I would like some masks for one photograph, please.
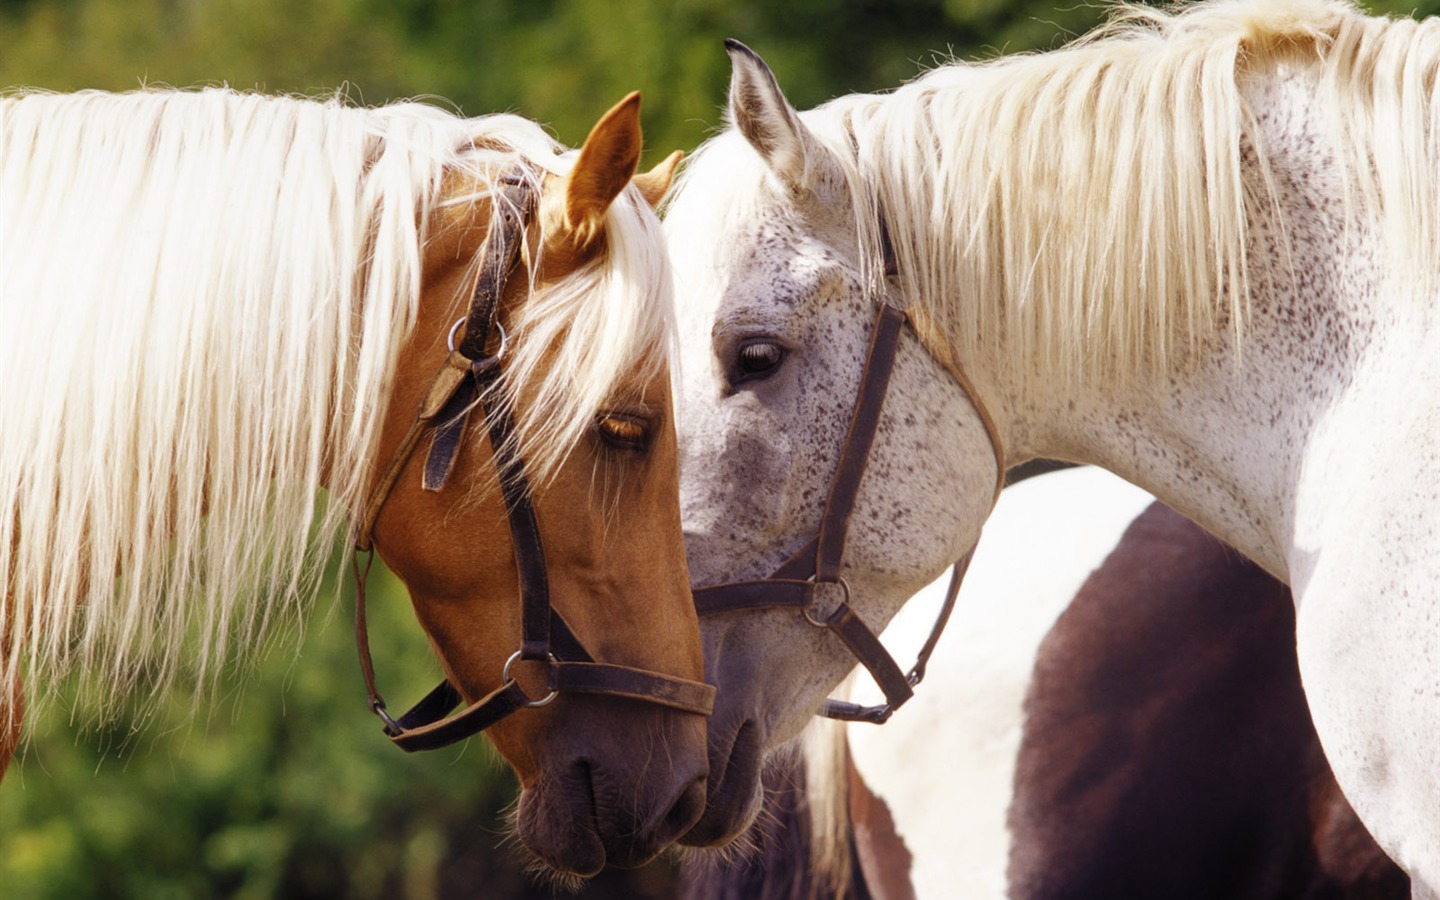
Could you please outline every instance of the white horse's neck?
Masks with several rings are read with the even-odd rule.
[[[1250,221],[1252,312],[1239,353],[1227,338],[1184,373],[1138,377],[1122,387],[1105,388],[1052,379],[1039,388],[1005,394],[1005,383],[1020,384],[1025,361],[997,359],[998,382],[1012,462],[1037,455],[1098,464],[1136,483],[1218,535],[1284,580],[1303,575],[1291,570],[1308,543],[1320,543],[1337,503],[1305,503],[1312,490],[1333,498],[1345,480],[1364,477],[1366,453],[1353,432],[1384,419],[1392,400],[1358,386],[1403,383],[1369,374],[1378,367],[1422,365],[1426,333],[1435,334],[1434,315],[1409,299],[1389,296],[1379,276],[1381,261],[1372,235],[1344,226],[1343,185],[1321,135],[1323,119],[1314,107],[1314,82],[1304,73],[1284,73],[1247,87],[1271,161],[1279,212],[1263,210]]]

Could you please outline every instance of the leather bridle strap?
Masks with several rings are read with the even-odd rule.
[[[898,350],[900,336],[906,317],[903,311],[887,304],[881,304],[872,332],[855,405],[817,536],[814,573],[817,582],[835,582],[839,580],[844,548],[861,481],[868,462]]]
[[[505,351],[505,335],[497,320],[500,301],[519,260],[525,224],[533,210],[535,195],[523,173],[510,173],[500,179],[503,200],[496,207],[497,224],[492,226],[481,257],[480,271],[469,309],[464,319],[465,330],[458,344],[454,345],[454,325],[451,336],[451,356],[480,362],[471,364],[471,376],[453,396],[444,416],[435,427],[431,449],[427,457],[422,480],[422,488],[433,493],[442,490],[450,477],[471,412],[498,380],[499,362]],[[491,335],[496,329],[501,333],[501,347],[492,355],[486,355]]]
[[[464,702],[461,693],[446,679],[399,718],[391,719],[384,711],[384,703],[376,694],[371,707],[386,723],[385,733],[396,746],[408,752],[438,749],[473,736],[520,709],[545,705],[559,693],[585,693],[624,697],[653,703],[686,712],[708,716],[713,709],[715,690],[714,686],[618,665],[593,662],[560,615],[552,610],[550,625],[556,654],[566,656],[552,665],[548,696],[533,701],[515,680],[506,680],[501,686],[453,716],[445,717]]]
[[[907,316],[903,310],[881,302],[872,331],[854,408],[816,536],[767,578],[709,586],[693,591],[698,612],[703,616],[745,610],[795,607],[811,624],[831,630],[876,680],[887,702],[869,707],[827,699],[819,714],[832,718],[882,723],[913,695],[913,689],[923,679],[925,668],[954,607],[970,554],[956,562],[948,591],[931,633],[912,668],[903,672],[876,635],[849,605],[849,585],[840,573],[847,531],[876,432]],[[996,451],[998,473],[996,495],[1003,484],[1004,466],[997,428],[967,378],[957,379],[977,411]],[[842,592],[840,600],[823,612],[816,596],[822,584]]]
[[[497,389],[505,336],[496,319],[499,301],[516,266],[526,223],[534,205],[534,192],[525,173],[512,173],[499,180],[504,194],[486,242],[470,311],[452,330],[449,356],[427,391],[415,419],[376,486],[359,523],[352,560],[356,589],[356,641],[370,707],[385,723],[385,734],[405,751],[436,749],[472,736],[522,708],[544,706],[562,692],[600,694],[639,700],[694,714],[709,715],[713,708],[716,687],[705,683],[594,660],[551,603],[543,544],[522,459],[518,457],[513,416],[504,392]],[[501,686],[453,716],[448,714],[464,701],[458,689],[446,679],[401,717],[391,718],[376,685],[365,613],[365,577],[373,557],[372,532],[380,511],[424,433],[435,434],[424,468],[422,487],[433,492],[444,488],[452,471],[472,412],[478,409],[487,426],[492,456],[498,473],[517,565],[522,613],[522,645],[505,664]],[[547,696],[531,699],[508,672],[516,660],[542,661],[548,668]],[[486,355],[492,329],[501,333],[501,348]],[[464,321],[466,331],[456,346],[454,331]],[[357,554],[367,554],[363,569]]]
[[[910,670],[905,674],[906,682],[912,692],[897,703],[881,684],[886,699],[886,703],[868,706],[830,698],[822,703],[818,714],[827,718],[883,724],[913,693],[913,688],[923,681],[930,658],[953,612],[961,585],[973,555],[973,549],[953,565],[945,597],[927,638]]]
[[[700,616],[736,611],[786,607],[799,609],[809,623],[829,630],[841,639],[878,682],[892,710],[905,702],[914,693],[912,684],[874,634],[849,605],[849,585],[839,573],[848,527],[878,425],[881,410],[895,362],[905,312],[882,303],[873,327],[857,397],[816,538],[787,560],[768,579],[723,584],[698,589],[693,593]],[[841,592],[841,598],[825,612],[819,608],[817,594],[821,585],[832,585]]]
[[[550,601],[547,569],[540,531],[522,461],[515,455],[514,420],[501,392],[493,389],[500,369],[494,365],[475,377],[475,402],[488,426],[490,447],[497,468],[518,570],[522,618],[522,647],[509,659],[546,662],[549,672],[548,695],[531,700],[508,675],[509,662],[501,686],[451,718],[441,719],[462,700],[459,693],[447,679],[398,720],[386,720],[386,733],[396,745],[408,751],[438,748],[469,737],[521,708],[544,706],[562,692],[600,694],[640,700],[690,713],[710,715],[717,689],[712,685],[625,666],[595,661]],[[371,682],[372,704],[383,705]],[[487,415],[487,402],[495,406]]]

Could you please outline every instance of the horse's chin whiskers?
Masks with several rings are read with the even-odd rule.
[[[557,893],[575,894],[584,886],[586,879],[582,876],[557,870],[542,859],[524,843],[520,835],[519,822],[520,795],[518,795],[506,805],[502,813],[504,825],[497,848],[518,864],[528,879],[545,886]]]
[[[525,867],[527,877],[547,887],[556,893],[577,894],[585,885],[588,879],[578,874],[563,872],[553,868],[532,854],[528,854]]]
[[[761,858],[764,842],[756,830],[761,824],[758,819],[750,828],[730,842],[719,847],[690,847],[677,845],[674,849],[678,859],[686,866],[694,866],[707,871],[720,871],[727,868],[740,866]]]

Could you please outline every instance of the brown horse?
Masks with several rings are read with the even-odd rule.
[[[38,684],[78,671],[102,712],[122,689],[212,673],[232,642],[257,646],[269,623],[313,596],[329,542],[345,529],[360,547],[374,548],[402,579],[449,680],[414,712],[392,719],[375,689],[363,627],[359,631],[371,702],[402,749],[427,749],[485,729],[520,777],[519,835],[546,864],[578,875],[649,860],[700,816],[706,779],[705,720],[714,690],[706,686],[681,537],[671,396],[672,295],[653,206],[665,192],[679,154],[640,176],[639,95],[629,96],[601,119],[578,154],[565,154],[534,124],[509,115],[467,120],[415,104],[374,109],[209,91],[13,96],[0,100],[4,252],[4,400],[0,404],[0,585],[0,774],[16,748],[23,714],[22,664]],[[463,698],[467,711],[443,718]]]
[[[881,728],[851,723],[841,756],[767,774],[767,808],[780,826],[760,838],[764,863],[690,872],[689,900],[801,898],[839,882],[844,896],[883,898],[1255,898],[1408,898],[1406,875],[1382,854],[1341,795],[1319,746],[1302,694],[1294,649],[1294,608],[1285,587],[1168,508],[1147,502],[1143,493],[1097,470],[1077,470],[1037,478],[1004,494],[966,581],[955,620],[914,699]],[[834,834],[828,820],[815,829],[806,809],[832,807],[843,824],[841,846],[821,840],[818,854],[810,854],[810,834]],[[908,609],[886,640],[903,642],[929,624]]]

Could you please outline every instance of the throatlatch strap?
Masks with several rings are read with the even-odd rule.
[[[443,683],[424,700],[392,726],[388,722],[385,732],[393,744],[408,752],[437,749],[463,740],[488,728],[507,716],[525,707],[531,700],[516,681],[508,682],[450,718],[425,721],[438,708],[438,704],[426,704],[427,700],[442,695],[442,702],[452,694],[458,704],[460,697],[448,681]],[[419,714],[424,706],[426,715]]]
[[[926,641],[917,655],[916,661],[904,678],[910,692],[923,681],[929,661],[954,609],[960,587],[973,555],[973,550],[953,566],[945,597]],[[886,697],[886,703],[869,706],[863,706],[852,702],[829,699],[823,702],[817,714],[833,719],[881,724],[888,720],[904,701],[895,702],[890,691],[873,668],[861,658]],[[881,645],[879,649],[893,665],[893,658]]]
[[[842,603],[825,620],[826,626],[841,639],[875,679],[887,700],[887,705],[895,709],[912,697],[913,691],[905,673],[901,671],[891,655],[883,646],[876,635],[858,616],[848,604]]]
[[[698,614],[705,615],[771,608],[799,608],[809,620],[834,632],[875,679],[886,699],[885,704],[867,707],[834,699],[825,701],[819,714],[833,718],[882,724],[913,695],[913,689],[923,678],[928,661],[952,612],[971,554],[956,562],[945,599],[930,634],[910,670],[903,673],[875,634],[845,601],[840,603],[819,623],[812,617],[817,583],[843,583],[840,572],[847,533],[894,366],[906,312],[882,303],[874,324],[852,416],[816,536],[765,579],[724,583],[693,590]],[[951,360],[942,362],[956,377],[980,417],[995,451],[998,472],[995,498],[1004,482],[1004,459],[997,428],[962,369]]]
[[[354,544],[358,551],[367,552],[371,547],[374,526],[382,508],[420,439],[471,372],[470,361],[452,351],[434,378],[417,411],[416,416],[393,455],[389,464],[376,483],[356,528]]]

